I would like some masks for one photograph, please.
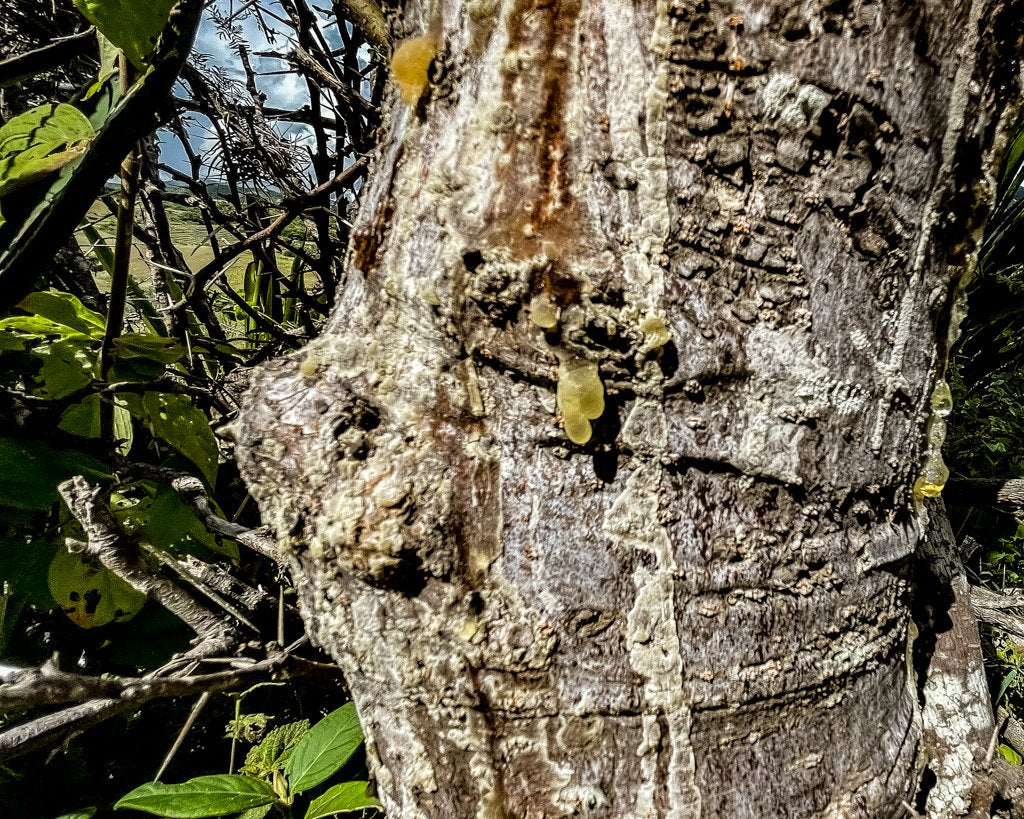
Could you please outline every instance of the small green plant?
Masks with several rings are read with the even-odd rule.
[[[239,773],[201,776],[179,784],[147,783],[130,792],[117,802],[115,809],[128,808],[172,819],[194,819],[240,814],[239,819],[262,819],[275,811],[278,816],[295,817],[296,797],[309,800],[312,791],[325,783],[341,769],[362,743],[363,736],[353,703],[349,703],[326,716],[311,728],[305,720],[280,726],[267,734],[260,743],[250,750]],[[319,819],[340,814],[379,809],[380,802],[367,792],[368,781],[349,781],[332,785],[309,802],[303,819]]]

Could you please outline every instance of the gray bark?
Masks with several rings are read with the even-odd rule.
[[[396,101],[361,209],[337,305],[325,334],[300,355],[271,365],[258,377],[243,414],[238,453],[247,479],[299,582],[307,624],[344,670],[366,729],[373,772],[389,816],[887,817],[901,815],[917,786],[921,707],[907,661],[909,562],[925,525],[910,493],[920,467],[928,397],[944,362],[951,297],[972,263],[1000,138],[996,112],[1016,90],[1016,10],[991,0],[652,2],[617,0],[409,0],[405,33],[442,32],[431,88],[415,110]],[[597,361],[607,404],[588,443],[572,444],[555,418],[559,360]],[[535,298],[560,308],[560,324],[547,333],[530,319]]]

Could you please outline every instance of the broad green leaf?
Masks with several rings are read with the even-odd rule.
[[[154,49],[159,36],[166,24],[176,0],[74,0],[76,7],[111,43],[122,50],[137,68],[143,68]]]
[[[115,803],[115,809],[128,808],[175,819],[199,819],[203,817],[221,816],[246,810],[275,802],[276,797],[269,783],[251,777],[234,775],[211,775],[197,777],[184,783],[173,785],[158,783],[148,783],[137,788]]]
[[[104,567],[86,560],[63,549],[58,549],[50,565],[48,577],[49,587],[54,599],[71,621],[85,629],[101,626],[114,621],[122,622],[131,619],[144,604],[146,597]]]
[[[11,119],[0,128],[0,196],[4,196],[13,190],[60,169],[72,161],[81,157],[95,132],[89,120],[75,107],[62,103],[39,106]]]
[[[323,782],[345,764],[362,742],[363,738],[354,703],[348,703],[325,717],[310,729],[292,752],[285,768],[292,794],[299,794]]]
[[[46,611],[53,607],[53,599],[48,586],[48,575],[49,567],[57,550],[64,548],[44,541],[35,541],[29,542],[23,539],[2,539],[0,543],[0,576],[11,592],[17,595],[39,610]]]
[[[230,540],[224,545],[218,543],[216,537],[209,532],[187,504],[183,503],[177,492],[165,487],[159,487],[148,511],[148,519],[146,525],[146,534],[151,544],[160,550],[175,553],[195,553],[194,546],[198,545],[218,554],[226,556],[237,562],[240,557],[237,544]],[[197,557],[208,557],[204,553]]]
[[[62,415],[58,427],[71,434],[88,438],[97,438],[101,435],[100,420],[100,407],[102,399],[98,394],[93,393],[67,408]],[[114,430],[114,437],[120,442],[115,450],[124,457],[130,449],[133,435],[131,416],[115,397],[113,414]]]
[[[91,384],[94,378],[95,351],[91,350],[89,344],[84,344],[79,341],[59,340],[36,348],[31,352],[43,363],[35,377],[38,384],[32,392],[45,399],[56,400],[71,395]]]
[[[262,741],[248,752],[245,763],[239,772],[262,778],[268,778],[276,769],[282,769],[285,763],[300,740],[309,730],[309,720],[303,720],[280,726],[270,731]]]
[[[40,316],[33,315],[31,316],[13,316],[0,320],[0,332],[11,332],[30,337],[42,338],[57,337],[83,339],[89,339],[89,337],[62,324]]]
[[[333,786],[311,803],[305,815],[305,819],[319,819],[341,813],[345,813],[372,808],[381,808],[381,803],[374,797],[367,794],[368,782],[362,781],[352,781]]]
[[[4,437],[0,437],[0,473],[4,476],[0,484],[0,506],[8,506],[20,509],[47,510],[58,498],[57,485],[68,478],[80,474],[93,479],[110,477],[105,466],[95,459],[82,453],[68,450],[56,450],[36,440]]]
[[[18,305],[19,309],[31,314],[40,316],[97,339],[102,339],[106,323],[104,316],[91,310],[83,305],[80,300],[71,294],[51,290],[31,293]]]
[[[173,394],[148,392],[143,395],[141,403],[141,417],[149,426],[153,434],[167,443],[198,467],[211,486],[215,484],[218,461],[218,447],[207,416],[193,404],[190,398]],[[133,404],[128,404],[130,411]]]
[[[115,340],[116,355],[121,359],[142,358],[164,364],[174,363],[183,357],[184,351],[178,343],[172,339],[161,337],[153,334],[127,333]]]
[[[17,595],[7,594],[0,594],[0,656],[4,656],[9,642],[25,604],[25,600]]]
[[[84,95],[84,99],[88,99],[102,90],[106,82],[117,75],[117,58],[119,51],[98,29],[96,33],[100,60],[100,70],[96,80],[87,90]]]
[[[263,806],[255,807],[241,813],[236,819],[263,819],[270,811],[272,809],[272,805],[265,805]]]
[[[1005,744],[1000,744],[999,749],[1000,753],[1004,760],[1014,765],[1021,765],[1023,761],[1021,756],[1011,747]]]
[[[113,400],[113,436],[115,440],[114,452],[126,458],[132,448],[134,437],[134,427],[131,415],[127,409],[123,399],[119,396],[115,396]]]
[[[115,358],[109,376],[110,381],[116,383],[120,382],[129,383],[145,383],[155,381],[163,376],[166,368],[164,364],[144,358]]]
[[[67,813],[55,818],[56,819],[91,819],[97,811],[97,807],[89,807],[71,813]]]

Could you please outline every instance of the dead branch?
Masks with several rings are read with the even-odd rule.
[[[87,535],[89,543],[83,544],[84,551],[134,588],[154,599],[180,618],[196,632],[199,643],[185,656],[200,657],[227,653],[238,640],[236,631],[230,624],[209,610],[169,580],[152,571],[143,559],[137,546],[116,520],[108,505],[101,499],[102,489],[91,486],[81,475],[60,483],[58,490]]]
[[[141,678],[92,678],[71,674],[47,674],[41,669],[26,670],[12,686],[0,686],[0,711],[45,704],[54,704],[97,695],[101,697],[29,721],[0,733],[0,763],[37,750],[52,746],[123,711],[140,706],[151,699],[192,695],[199,693],[245,688],[265,679],[289,679],[316,673],[324,666],[292,656],[291,652],[301,641],[262,660],[221,672],[206,674],[160,677],[155,674]]]
[[[948,482],[946,491],[950,501],[956,505],[989,507],[1019,517],[1024,517],[1024,479],[977,479],[955,478]]]

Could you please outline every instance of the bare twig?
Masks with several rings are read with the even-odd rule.
[[[251,529],[223,519],[215,513],[204,486],[200,480],[192,476],[185,475],[172,478],[171,485],[179,494],[183,501],[191,507],[204,525],[212,532],[234,539],[265,557],[276,562],[279,557],[276,551],[274,540],[268,528]]]
[[[212,692],[248,687],[264,679],[287,679],[316,673],[322,669],[321,665],[293,657],[290,653],[300,641],[262,660],[225,671],[208,674],[165,677],[149,676],[142,678],[93,678],[68,674],[52,675],[46,686],[50,699],[42,700],[38,695],[40,669],[22,672],[27,676],[18,683],[0,687],[0,709],[23,708],[47,702],[51,704],[106,692],[117,696],[104,696],[33,720],[0,733],[0,763],[24,754],[54,745],[125,710],[139,706],[151,699],[194,695],[205,691]]]
[[[169,580],[152,571],[145,563],[136,545],[120,525],[107,505],[101,498],[102,490],[91,486],[81,475],[60,483],[58,490],[88,536],[85,553],[98,560],[109,570],[140,592],[152,597],[180,618],[195,631],[200,641],[186,656],[197,657],[226,653],[238,640],[233,627],[201,604]]]
[[[954,478],[947,483],[946,492],[951,503],[968,506],[986,506],[1019,517],[1024,517],[1024,479],[976,479]]]
[[[345,8],[355,25],[359,27],[373,45],[383,53],[390,53],[390,34],[387,21],[379,5],[372,0],[336,0],[336,5],[340,5]]]
[[[972,611],[979,620],[998,627],[1004,630],[1017,641],[1024,642],[1024,589],[1009,589],[999,592],[972,585],[970,589],[970,602]]]
[[[200,713],[210,699],[210,692],[204,691],[199,697],[191,710],[187,719],[176,737],[175,741],[163,760],[159,769],[154,777],[154,781],[159,781],[162,777],[170,763],[183,743],[185,738],[193,726]]]

